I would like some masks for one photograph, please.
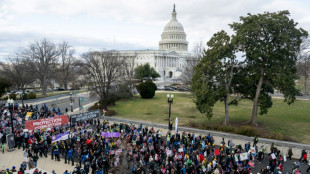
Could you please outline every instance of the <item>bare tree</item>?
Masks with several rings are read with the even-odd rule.
[[[38,78],[40,81],[41,86],[43,95],[46,96],[47,94],[47,86],[53,75],[54,74],[55,74],[58,58],[60,54],[61,53],[59,49],[55,44],[51,42],[46,39],[42,39],[44,40],[37,41],[34,43],[32,43],[27,47],[18,52],[17,51],[18,58],[19,57],[25,60],[34,77]]]
[[[183,73],[182,72],[181,81],[186,85],[192,85],[192,77],[194,73],[194,68],[199,62],[203,57],[204,56],[204,52],[205,50],[204,45],[202,41],[200,41],[195,43],[194,42],[194,46],[192,51],[193,53],[192,57],[188,58],[186,64],[187,64],[185,69]]]
[[[123,74],[121,79],[123,83],[129,87],[131,91],[131,95],[135,94],[134,93],[134,90],[136,81],[135,76],[135,57],[125,57],[126,61],[126,65],[125,63],[124,68],[121,73]]]
[[[63,43],[59,45],[60,49],[60,63],[58,68],[57,69],[57,76],[55,79],[66,91],[68,88],[68,84],[72,81],[73,81],[75,77],[74,76],[75,60],[76,60],[73,56],[75,50],[70,48],[72,47],[67,43],[69,42],[63,42]]]
[[[298,55],[297,70],[298,75],[303,78],[304,93],[307,95],[308,95],[307,86],[308,88],[308,82],[310,74],[310,41],[309,39],[305,39],[307,40],[304,40],[301,46],[301,50]]]
[[[1,64],[2,68],[1,69],[3,76],[10,81],[12,85],[17,87],[17,88],[23,90],[21,91],[25,92],[26,86],[34,82],[36,79],[32,76],[31,75],[25,61],[21,58],[19,57],[15,57],[13,58],[11,57],[7,59],[8,63],[4,64]]]
[[[88,80],[90,90],[98,94],[103,105],[106,110],[109,103],[112,98],[112,86],[116,86],[117,83],[121,81],[123,73],[122,73],[126,65],[126,58],[119,56],[118,51],[93,51],[82,54],[82,57],[84,61],[83,67],[84,67],[86,79]]]

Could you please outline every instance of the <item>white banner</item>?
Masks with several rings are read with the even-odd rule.
[[[241,153],[240,156],[240,160],[243,161],[248,159],[248,153],[246,151],[245,153]]]

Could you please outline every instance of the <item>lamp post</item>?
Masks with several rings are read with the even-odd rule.
[[[100,116],[100,110],[99,109],[100,103],[99,102],[97,103],[99,114]]]
[[[24,99],[24,95],[23,91],[21,95],[20,93],[20,97],[22,100],[22,106],[24,106],[23,97]]]
[[[105,109],[103,109],[103,115],[104,117],[102,118],[105,118],[105,113],[108,111]]]
[[[12,130],[11,131],[13,135],[13,114],[14,100],[12,99],[8,99],[7,102],[9,104],[10,118],[11,122],[10,120],[11,124],[11,128]]]
[[[170,131],[172,130],[171,117],[171,105],[173,102],[173,97],[174,97],[172,93],[170,97],[170,94],[167,94],[167,99],[169,106],[169,116],[168,127]]]
[[[73,105],[72,92],[70,92],[70,102],[71,112],[73,112]]]

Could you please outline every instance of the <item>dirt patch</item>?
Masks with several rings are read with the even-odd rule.
[[[145,113],[145,115],[152,115],[152,113]]]
[[[189,118],[197,118],[194,116],[189,116]]]

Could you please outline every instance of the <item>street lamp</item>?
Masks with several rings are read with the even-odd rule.
[[[24,94],[23,91],[20,95],[20,97],[22,100],[22,106],[24,106],[23,97],[24,99]]]
[[[105,118],[105,113],[108,111],[105,109],[103,109],[103,115],[104,117],[102,118]]]
[[[73,112],[73,104],[72,91],[70,93],[70,102],[71,112]]]
[[[171,115],[171,105],[173,102],[173,97],[174,97],[172,93],[170,98],[170,94],[167,94],[167,99],[169,106],[169,116],[168,127],[171,132],[172,128]]]
[[[8,99],[7,102],[9,105],[10,116],[11,124],[11,128],[12,130],[11,131],[13,135],[13,114],[14,100],[12,99]]]

